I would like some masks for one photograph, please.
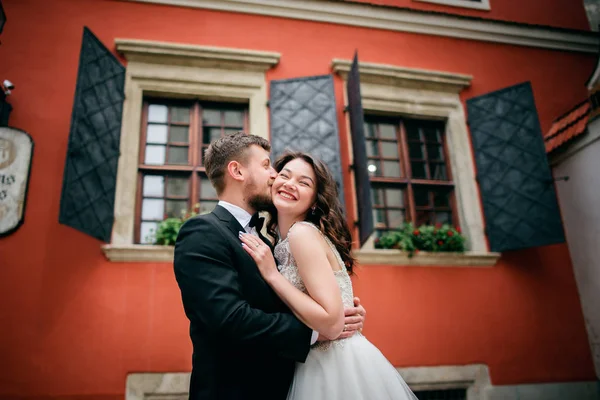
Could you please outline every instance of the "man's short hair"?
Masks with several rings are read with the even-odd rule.
[[[244,133],[240,131],[234,134],[226,135],[212,142],[205,152],[204,161],[207,176],[219,195],[225,190],[225,175],[228,163],[234,160],[244,164],[247,162],[247,150],[253,145],[257,145],[268,151],[272,148],[267,140],[258,136]]]

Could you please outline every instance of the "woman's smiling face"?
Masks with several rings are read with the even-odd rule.
[[[304,216],[315,203],[316,199],[317,179],[313,168],[305,161],[299,158],[287,162],[279,173],[272,186],[272,196],[273,202],[279,213],[291,214],[295,216]]]

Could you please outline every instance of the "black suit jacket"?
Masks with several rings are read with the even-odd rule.
[[[231,399],[285,399],[293,377],[295,361],[304,362],[309,350],[312,330],[300,322],[277,296],[262,278],[252,258],[243,249],[237,233],[244,230],[235,218],[223,207],[217,206],[212,213],[192,218],[182,226],[176,242],[174,263],[175,275],[180,288],[185,312],[190,322],[190,334],[193,345],[192,370],[190,389],[190,399],[196,400]]]

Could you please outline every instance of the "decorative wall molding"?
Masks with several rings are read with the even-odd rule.
[[[382,85],[429,90],[451,93],[458,93],[462,90],[470,85],[473,78],[471,75],[459,74],[437,71],[421,69],[399,67],[390,65],[360,62],[359,67],[360,77],[361,83],[370,83]],[[333,71],[341,75],[346,81],[352,62],[351,60],[333,59],[332,64]]]
[[[115,200],[114,222],[111,240],[111,245],[104,249],[108,257],[120,260],[150,256],[132,252],[127,246],[133,245],[139,148],[140,144],[143,99],[145,95],[176,98],[185,98],[243,103],[249,104],[250,133],[269,139],[268,120],[266,70],[277,64],[280,57],[278,53],[191,45],[185,44],[123,39],[116,39],[116,48],[128,61],[126,72],[125,93],[121,132],[120,153]],[[159,259],[164,259],[164,255],[158,255]]]
[[[279,63],[280,53],[261,51],[215,47],[131,39],[116,39],[115,41],[118,52],[124,54],[128,62],[145,62],[149,63],[198,67],[205,68],[218,68],[257,71],[264,72]]]
[[[444,5],[456,7],[483,10],[489,11],[491,9],[490,4],[490,0],[482,0],[478,1],[466,0],[414,0],[417,1],[439,4]]]
[[[167,5],[269,16],[346,25],[457,38],[557,50],[597,54],[599,39],[593,32],[483,19],[443,13],[436,13],[410,9],[386,7],[327,0],[147,0],[120,0],[125,1]]]

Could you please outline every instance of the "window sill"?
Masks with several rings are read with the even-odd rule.
[[[495,265],[500,256],[500,253],[484,252],[444,253],[436,253],[420,252],[411,258],[408,257],[408,253],[399,250],[383,249],[363,250],[354,251],[354,255],[360,265],[383,265],[406,266],[444,266],[467,267],[491,267]]]
[[[172,263],[174,255],[174,246],[149,245],[131,244],[129,245],[103,245],[102,250],[107,259],[112,262],[161,262]]]
[[[407,253],[397,250],[375,249],[377,250],[363,250],[353,251],[359,264],[364,265],[426,266],[450,266],[473,267],[490,267],[495,265],[500,255],[499,253],[481,253],[477,252],[455,253],[431,253],[421,252],[409,258]],[[107,259],[112,262],[158,262],[173,263],[173,246],[141,245],[131,244],[133,245],[102,245],[102,250]]]

